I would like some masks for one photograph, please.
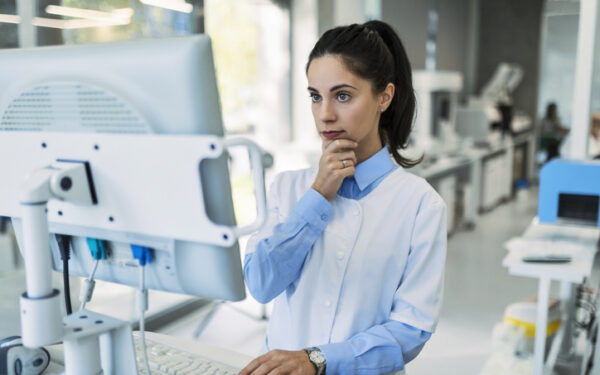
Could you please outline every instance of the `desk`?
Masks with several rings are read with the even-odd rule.
[[[507,267],[510,274],[527,277],[534,277],[539,279],[537,302],[536,328],[548,326],[548,308],[550,288],[550,281],[555,280],[560,282],[560,302],[571,301],[572,284],[582,283],[584,279],[591,276],[598,245],[598,239],[600,235],[600,229],[593,227],[550,225],[540,224],[536,217],[520,238],[509,241],[506,245],[510,252],[503,260],[503,265]],[[554,365],[564,337],[569,337],[570,333],[567,324],[562,324],[556,335],[546,363],[544,361],[546,338],[546,329],[536,329],[534,349],[534,375],[539,375],[550,373]],[[526,263],[521,260],[525,253],[548,251],[553,245],[569,251],[572,258],[571,262],[563,264],[544,264]],[[535,250],[535,246],[542,244],[544,249]],[[515,240],[522,242],[516,244]],[[568,308],[570,303],[566,302]],[[563,322],[567,316],[563,318]]]
[[[414,174],[424,178],[434,186],[443,197],[449,208],[449,215],[453,213],[453,204],[456,200],[439,187],[445,185],[444,181],[452,180],[455,184],[446,184],[456,186],[463,189],[462,211],[463,215],[460,219],[469,226],[474,226],[478,218],[478,212],[490,210],[503,200],[510,198],[515,180],[513,169],[515,151],[516,147],[524,147],[525,151],[523,157],[524,161],[520,164],[524,170],[519,174],[519,178],[525,177],[530,182],[533,178],[535,147],[535,138],[533,133],[525,133],[513,138],[500,139],[484,147],[475,147],[471,145],[461,145],[457,149],[443,152],[428,152],[423,162],[410,170]],[[413,150],[408,152],[408,157],[417,157],[421,155]],[[451,230],[453,221],[449,218],[448,230]]]

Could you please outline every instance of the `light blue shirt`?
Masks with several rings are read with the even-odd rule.
[[[317,288],[309,293],[311,299],[302,299],[297,303],[290,300],[302,294],[298,289],[304,278],[318,277],[318,273],[305,264],[321,263],[311,252],[314,247],[319,248],[325,229],[335,214],[333,205],[313,189],[309,188],[292,207],[288,215],[281,215],[282,205],[270,205],[270,228],[251,239],[244,263],[245,278],[251,294],[260,302],[265,303],[278,297],[268,332],[289,331],[289,327],[279,326],[283,321],[289,324],[290,318],[278,319],[282,315],[298,315],[300,310],[315,305],[314,301],[326,300],[325,306],[334,304],[325,288]],[[342,307],[344,299],[340,296],[329,325],[321,327],[323,331],[321,343],[315,338],[299,339],[295,341],[318,346],[325,355],[327,362],[327,374],[373,374],[386,373],[402,369],[406,363],[415,358],[431,335],[432,327],[417,322],[416,318],[402,317],[402,298],[394,298],[394,305],[381,308],[363,318],[359,312],[349,314]],[[398,168],[392,161],[386,148],[382,148],[379,152],[357,166],[355,175],[344,180],[336,199],[362,200],[375,190],[388,176]],[[361,276],[358,271],[354,277],[347,272],[354,269],[349,260],[344,260],[348,271],[341,272],[339,291],[341,296],[346,285],[362,285],[354,279]],[[393,292],[400,289],[397,284],[405,278],[407,284],[412,283],[400,272],[391,272],[394,277],[380,282]],[[340,341],[335,340],[336,326],[345,327],[336,330],[354,332]],[[445,230],[444,220],[437,217],[436,231]],[[410,270],[411,264],[409,256],[404,270]],[[270,200],[275,196],[279,200],[285,200],[271,191]],[[443,250],[440,256],[445,257],[445,236],[444,232]],[[406,302],[407,307],[414,309],[418,303],[410,304]],[[311,178],[305,178],[300,184],[310,183]],[[408,231],[414,228],[397,228],[398,231]],[[270,345],[269,349],[275,349],[282,345]],[[417,189],[421,197],[425,189]],[[414,327],[413,320],[423,327]],[[297,187],[300,181],[294,181],[293,186]],[[298,303],[303,307],[294,310]],[[341,250],[336,255],[340,261]],[[290,189],[282,188],[283,194]],[[367,293],[372,291],[364,290],[358,292]],[[379,324],[371,324],[374,319]]]

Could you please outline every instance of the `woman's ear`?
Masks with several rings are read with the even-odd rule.
[[[395,85],[392,83],[388,83],[384,90],[383,91],[379,96],[379,104],[381,112],[384,112],[388,108],[391,103],[394,96],[395,90]]]

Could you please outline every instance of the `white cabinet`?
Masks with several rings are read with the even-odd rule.
[[[511,194],[513,156],[512,152],[504,151],[491,156],[483,160],[482,173],[482,186],[481,203],[480,208],[484,211],[490,210],[502,201],[509,198]]]

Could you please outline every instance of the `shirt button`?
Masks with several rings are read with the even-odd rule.
[[[345,254],[343,251],[339,251],[336,253],[336,257],[338,260],[342,260],[344,258]]]
[[[328,216],[324,214],[322,216],[321,214],[321,218],[323,221],[327,220]]]
[[[324,303],[325,307],[330,307],[332,303],[331,304],[331,300],[327,299]]]

